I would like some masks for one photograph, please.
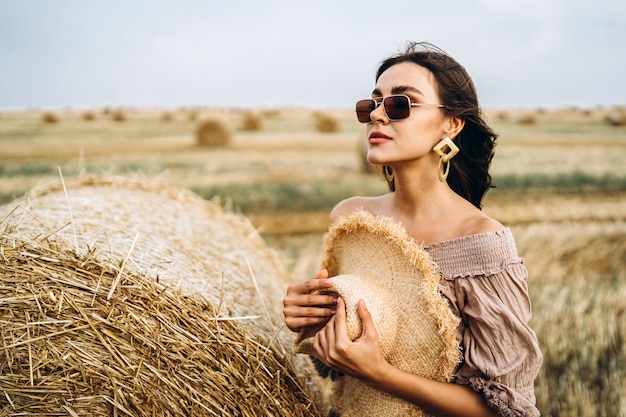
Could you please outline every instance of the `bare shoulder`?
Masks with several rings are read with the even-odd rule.
[[[479,211],[466,223],[469,229],[467,234],[477,234],[491,232],[500,230],[505,227],[498,221],[488,216],[481,211]]]
[[[380,207],[385,198],[385,196],[372,197],[356,196],[355,197],[351,197],[341,201],[331,210],[330,217],[330,222],[331,224],[341,217],[349,215],[358,210],[365,210],[375,214],[380,211]]]

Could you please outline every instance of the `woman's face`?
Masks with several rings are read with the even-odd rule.
[[[419,160],[426,156],[436,162],[436,154],[431,150],[445,135],[446,118],[441,108],[433,106],[425,107],[412,107],[408,118],[392,121],[387,117],[382,105],[372,111],[371,116],[372,121],[366,125],[366,134],[369,141],[368,160],[372,163],[393,165],[397,162],[403,162]],[[391,67],[381,74],[371,97],[378,100],[393,94],[404,94],[410,98],[411,103],[434,104],[441,104],[437,92],[436,81],[432,73],[427,69],[417,64],[410,62],[402,62]]]

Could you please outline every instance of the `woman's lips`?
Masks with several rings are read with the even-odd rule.
[[[375,131],[369,135],[369,143],[372,144],[377,144],[392,140],[391,137],[387,136],[381,132]]]

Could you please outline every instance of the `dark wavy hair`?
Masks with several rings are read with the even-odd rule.
[[[454,191],[480,209],[482,199],[487,190],[494,187],[489,169],[494,153],[497,135],[484,121],[478,101],[476,88],[465,68],[449,55],[437,47],[429,43],[409,43],[405,51],[390,57],[382,62],[376,73],[376,81],[388,69],[394,65],[405,62],[413,62],[429,70],[434,76],[437,82],[436,89],[445,114],[463,119],[466,123],[454,141],[461,151],[450,162],[450,170],[447,182]],[[387,181],[391,191],[396,191],[393,179]],[[384,166],[383,171],[391,168]]]

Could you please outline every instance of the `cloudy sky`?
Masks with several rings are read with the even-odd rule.
[[[483,107],[536,107],[626,105],[626,0],[380,0],[376,1],[338,0],[299,1],[295,0],[0,0],[0,109],[35,107],[146,106],[187,106],[194,105],[252,107],[298,106],[351,108],[356,100],[370,95],[375,69],[382,59],[402,48],[409,41],[430,41],[448,52],[466,67],[476,83]]]

